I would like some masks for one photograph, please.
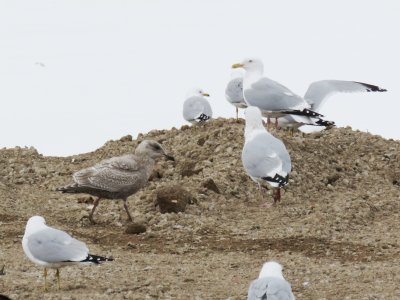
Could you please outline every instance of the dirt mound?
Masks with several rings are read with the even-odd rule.
[[[71,267],[62,269],[62,289],[58,292],[55,281],[45,299],[245,299],[250,281],[256,277],[263,262],[272,259],[280,261],[298,299],[396,299],[400,297],[400,250],[399,246],[400,218],[400,142],[345,128],[339,128],[305,136],[272,130],[272,133],[283,140],[292,158],[293,171],[282,201],[277,207],[260,208],[257,186],[244,172],[241,162],[244,127],[243,121],[216,119],[201,127],[184,126],[180,129],[152,131],[133,140],[129,135],[116,141],[110,141],[94,152],[68,157],[44,157],[33,148],[0,149],[0,268],[5,264],[4,275],[0,275],[0,292],[14,298],[40,298],[42,294],[42,270],[35,266],[24,257],[21,245],[21,239],[27,219],[36,214],[44,216],[49,225],[63,229],[86,242],[93,254],[112,255],[115,261],[98,266]],[[147,231],[138,235],[124,233],[128,225],[121,201],[102,201],[96,212],[97,225],[90,225],[86,217],[93,201],[88,195],[67,195],[54,192],[55,188],[70,182],[73,172],[107,158],[133,151],[142,139],[156,139],[176,158],[176,162],[159,161],[148,185],[128,200],[134,221],[143,224]],[[183,212],[161,214],[156,203],[158,188],[179,185],[189,193],[192,199]],[[269,194],[265,200],[273,202]]]

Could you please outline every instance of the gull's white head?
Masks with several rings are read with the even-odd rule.
[[[33,216],[28,220],[25,231],[25,234],[29,234],[33,233],[38,230],[44,227],[46,223],[44,218],[40,216]]]
[[[250,72],[255,72],[260,73],[262,74],[264,70],[263,64],[261,60],[256,58],[249,58],[244,60],[240,63],[237,63],[232,65],[232,68],[242,68],[247,71]]]
[[[207,93],[203,91],[205,90],[198,88],[194,88],[190,90],[189,90],[186,95],[186,98],[189,98],[194,96],[207,97],[211,96]]]
[[[269,261],[269,262],[264,263],[259,275],[259,278],[268,277],[274,277],[282,279],[284,279],[282,272],[283,268],[282,267],[279,263],[273,261]]]

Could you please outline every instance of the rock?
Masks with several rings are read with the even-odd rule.
[[[156,181],[164,177],[165,169],[162,165],[156,164],[158,165],[155,165],[151,174],[149,178],[149,181]]]
[[[220,194],[220,191],[218,187],[212,178],[209,178],[205,180],[202,185],[206,188],[213,191],[218,194]]]
[[[125,233],[130,234],[138,234],[146,232],[146,230],[147,230],[145,225],[141,223],[133,223],[128,225],[125,231]]]
[[[327,178],[327,184],[330,184],[331,185],[337,181],[340,177],[340,175],[336,173],[335,174],[329,175]]]
[[[120,140],[121,142],[125,142],[132,141],[132,135],[128,134],[128,135],[121,137]]]
[[[156,197],[159,208],[161,213],[171,213],[184,212],[187,204],[191,202],[193,197],[190,193],[179,185],[168,186],[162,187],[157,189],[156,193]]]
[[[203,146],[206,140],[204,137],[200,137],[197,142],[197,143],[199,146]]]
[[[78,203],[93,204],[94,200],[95,199],[91,196],[83,195],[85,196],[78,196],[77,200],[77,204]]]
[[[202,168],[200,168],[196,169],[196,162],[194,161],[185,161],[181,164],[180,173],[182,177],[189,177],[193,175],[197,175],[199,173],[204,169]]]

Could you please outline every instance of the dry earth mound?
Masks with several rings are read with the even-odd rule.
[[[21,245],[21,239],[27,219],[34,214],[44,215],[48,224],[66,231],[86,242],[93,253],[113,256],[115,261],[98,266],[69,267],[61,270],[62,288],[59,292],[51,274],[50,289],[44,299],[245,299],[250,281],[258,276],[259,269],[265,260],[276,259],[284,265],[284,273],[298,299],[400,299],[400,221],[399,217],[400,179],[400,143],[347,128],[340,128],[304,136],[297,134],[293,137],[283,131],[272,132],[284,141],[292,157],[293,171],[282,201],[277,207],[265,209],[259,206],[257,185],[246,176],[241,164],[244,124],[235,120],[216,119],[202,127],[184,126],[180,129],[152,131],[133,140],[129,135],[117,141],[110,141],[94,152],[68,157],[45,157],[32,148],[0,149],[0,268],[5,265],[4,274],[0,276],[0,291],[14,299],[38,299],[42,297],[42,271],[24,257]],[[96,212],[97,225],[91,225],[86,218],[93,199],[85,195],[65,195],[54,192],[55,188],[70,182],[72,173],[106,158],[130,152],[145,138],[158,140],[175,156],[176,162],[161,161],[155,170],[148,185],[128,200],[135,222],[145,226],[146,232],[130,235],[127,224],[121,201],[102,201]],[[157,199],[157,191],[177,185],[186,190],[184,212],[161,214]],[[175,203],[174,196],[168,202]]]

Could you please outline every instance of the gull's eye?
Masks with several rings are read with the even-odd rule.
[[[252,60],[247,61],[250,63],[251,63],[254,61]]]

